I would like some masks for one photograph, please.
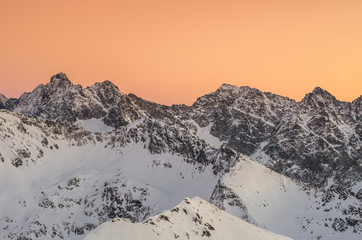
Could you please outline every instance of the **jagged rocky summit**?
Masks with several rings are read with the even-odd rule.
[[[126,95],[119,91],[118,87],[109,81],[105,81],[101,83],[97,83],[91,86],[84,88],[80,85],[73,85],[64,73],[59,73],[52,76],[49,83],[45,85],[41,84],[30,93],[25,93],[18,99],[10,99],[5,103],[5,107],[10,110],[32,116],[42,120],[50,120],[65,123],[74,123],[80,120],[98,119],[108,126],[113,127],[124,126],[134,121],[143,117],[157,115],[158,112],[164,112],[158,109],[159,105],[144,101],[142,101],[133,94]]]
[[[37,86],[32,92],[23,94],[17,99],[0,96],[0,139],[0,181],[12,183],[0,187],[0,226],[3,231],[1,237],[12,239],[82,239],[87,232],[114,218],[125,218],[140,222],[173,207],[186,197],[199,196],[232,214],[262,228],[298,239],[358,239],[362,229],[362,206],[361,97],[351,102],[339,101],[325,90],[317,87],[300,102],[249,87],[241,87],[225,84],[214,92],[201,97],[191,106],[180,105],[166,106],[144,100],[132,94],[124,94],[108,80],[85,88],[73,84],[63,72],[52,76],[49,84]],[[280,217],[282,224],[276,225],[272,218]],[[303,205],[295,200],[303,198]],[[272,199],[279,199],[282,205]],[[59,218],[52,218],[55,212]]]
[[[224,84],[214,92],[201,97],[190,107],[183,105],[165,106],[144,100],[132,94],[124,94],[111,82],[107,81],[83,88],[79,85],[73,85],[64,73],[60,73],[53,76],[48,84],[39,86],[30,93],[25,93],[18,99],[10,99],[4,102],[5,107],[11,110],[35,117],[39,119],[56,121],[62,123],[84,123],[89,125],[95,120],[102,122],[109,129],[126,125],[138,119],[146,117],[165,120],[187,124],[187,121],[195,121],[200,128],[210,127],[210,133],[239,152],[251,156],[276,171],[300,181],[324,188],[348,188],[355,194],[359,193],[353,188],[353,184],[361,180],[361,138],[362,134],[361,117],[361,97],[351,103],[339,101],[325,90],[317,87],[300,102],[296,102],[288,98],[248,87],[240,87]]]

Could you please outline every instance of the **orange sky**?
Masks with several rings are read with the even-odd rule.
[[[201,1],[197,0],[183,1],[170,0],[166,1],[74,0],[0,0],[0,92],[9,97],[18,97],[23,91],[30,91],[40,83],[46,83],[53,74],[61,71],[66,73],[72,82],[86,86],[105,80],[110,80],[126,93],[132,92],[143,98],[163,104],[184,103],[190,105],[200,96],[215,90],[224,82],[239,86],[246,85],[299,100],[316,86],[322,87],[341,100],[351,101],[362,95],[362,1],[306,0]]]

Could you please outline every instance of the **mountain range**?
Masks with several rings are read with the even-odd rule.
[[[300,102],[257,89],[224,84],[214,92],[201,97],[191,106],[181,105],[166,106],[148,101],[131,94],[124,94],[108,80],[85,88],[73,84],[63,72],[52,76],[49,83],[40,85],[31,92],[22,94],[18,99],[0,96],[0,178],[3,183],[0,190],[0,236],[4,239],[83,239],[88,232],[93,231],[87,238],[96,240],[95,232],[112,231],[112,226],[124,225],[131,229],[143,228],[141,224],[133,224],[127,220],[147,223],[146,231],[156,232],[169,227],[163,224],[155,226],[149,223],[166,210],[171,209],[165,216],[171,218],[172,209],[186,198],[194,203],[206,201],[200,211],[211,219],[209,203],[218,207],[224,217],[231,213],[241,221],[240,228],[252,230],[243,220],[261,228],[296,239],[359,239],[362,231],[362,124],[361,97],[351,102],[339,101],[325,90],[317,87]],[[178,225],[185,221],[195,233],[205,228],[198,222],[175,213],[177,219],[168,223]],[[164,236],[185,234],[180,239],[186,239],[186,229],[172,228],[170,232],[163,232]],[[200,234],[189,239],[211,239]],[[224,226],[229,225],[228,220],[222,220]]]

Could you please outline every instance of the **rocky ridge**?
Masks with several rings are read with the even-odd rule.
[[[160,112],[154,104],[144,101],[141,104],[137,97],[131,94],[126,95],[119,91],[118,87],[109,81],[105,81],[85,88],[79,85],[73,85],[64,73],[59,73],[52,76],[50,82],[45,85],[41,84],[31,92],[22,94],[19,99],[9,99],[5,104],[5,108],[17,112],[32,116],[42,120],[50,120],[62,123],[74,123],[78,120],[94,119],[99,119],[107,125],[113,127],[125,126],[137,119],[147,116],[152,116]]]
[[[63,123],[75,123],[80,120],[93,119],[98,119],[108,126],[113,127],[124,126],[140,118],[147,117],[154,119],[168,120],[182,124],[192,119],[200,128],[210,126],[210,133],[239,152],[251,156],[276,171],[300,181],[322,187],[337,189],[346,187],[357,194],[353,186],[361,180],[361,130],[361,97],[351,103],[339,101],[325,90],[317,87],[300,102],[273,94],[248,87],[241,87],[225,84],[214,92],[201,97],[190,107],[183,105],[164,106],[144,100],[132,94],[127,95],[120,92],[118,88],[109,81],[98,83],[86,88],[71,83],[64,73],[60,73],[53,76],[48,84],[39,86],[30,93],[25,93],[18,99],[8,99],[4,105],[10,110],[33,116],[43,120],[51,120]]]
[[[116,166],[120,164],[133,165],[126,160],[118,162],[114,159],[146,159],[144,172],[155,173],[149,169],[161,169],[182,180],[174,189],[195,181],[201,189],[205,175],[211,183],[201,197],[208,199],[214,204],[252,223],[276,231],[269,223],[262,224],[252,206],[238,192],[238,188],[232,188],[223,180],[245,154],[265,165],[270,169],[296,180],[304,192],[317,196],[309,198],[308,202],[320,202],[313,205],[316,211],[307,211],[306,219],[313,224],[298,222],[301,226],[314,230],[314,236],[318,237],[315,227],[324,224],[337,233],[351,234],[352,238],[361,232],[362,191],[361,186],[361,101],[361,97],[351,103],[339,101],[323,89],[316,88],[300,102],[247,87],[238,87],[225,84],[214,92],[199,98],[192,106],[179,105],[165,106],[144,100],[132,94],[123,94],[109,80],[86,88],[71,83],[64,73],[60,73],[53,76],[48,84],[39,86],[30,93],[25,93],[18,99],[4,99],[2,107],[17,113],[1,110],[1,132],[5,141],[0,150],[2,163],[10,173],[27,171],[38,167],[53,158],[62,161],[58,155],[68,151],[74,154],[69,165],[78,164],[83,155],[95,154],[88,162],[97,172],[82,172],[76,171],[57,180],[52,187],[44,187],[43,183],[34,192],[42,192],[42,199],[30,195],[18,203],[26,209],[39,208],[42,216],[32,215],[23,226],[23,230],[19,230],[19,221],[24,217],[22,210],[13,217],[5,216],[2,227],[9,238],[48,238],[53,231],[54,237],[78,239],[96,226],[115,217],[125,217],[139,222],[172,206],[153,204],[160,194],[158,181],[153,187],[148,183],[127,175],[122,167],[109,170],[93,162],[112,155],[107,163]],[[93,133],[83,129],[81,120],[95,120],[110,127],[111,131]],[[63,214],[70,221],[45,223],[53,211]],[[338,216],[325,220],[314,220],[310,217],[330,211]],[[86,220],[79,221],[65,212],[77,213]],[[184,198],[175,194],[174,204]],[[193,194],[193,188],[182,193]],[[92,178],[103,179],[92,183]],[[138,158],[134,152],[143,153]],[[20,200],[25,197],[17,194]],[[208,133],[201,136],[199,132]]]
[[[1,195],[0,202],[1,214],[0,228],[3,230],[0,237],[12,239],[81,239],[83,235],[102,223],[117,217],[130,219],[139,222],[177,204],[184,197],[196,194],[208,199],[218,179],[232,168],[238,156],[226,146],[220,149],[211,148],[207,143],[185,128],[166,121],[156,121],[147,117],[113,131],[101,133],[93,133],[73,125],[64,125],[48,120],[44,122],[25,115],[0,109],[0,137],[1,181],[12,179],[11,183],[0,188]],[[58,218],[52,217],[55,212]]]

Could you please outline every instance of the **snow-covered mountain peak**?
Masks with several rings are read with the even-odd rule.
[[[222,98],[226,98],[230,97],[235,98],[245,98],[253,96],[253,95],[256,96],[262,97],[262,96],[264,93],[258,89],[247,86],[243,86],[239,87],[238,86],[224,83],[213,93],[210,94],[217,94]],[[209,94],[208,95],[205,96],[208,96]]]
[[[312,92],[312,93],[317,94],[326,94],[330,95],[330,93],[318,86],[314,88]]]
[[[112,90],[112,91],[116,90],[120,91],[118,87],[110,81],[108,80],[106,80],[102,82],[98,82],[91,86],[90,87],[102,88],[106,90]]]
[[[109,104],[110,102],[108,101],[112,100],[114,104],[115,103],[120,100],[119,98],[124,95],[115,84],[108,80],[106,80],[102,82],[98,82],[93,85],[87,87],[85,90],[88,90],[95,93],[99,98],[99,101],[101,101],[101,103],[107,102]],[[112,98],[117,98],[115,99],[110,99]]]
[[[67,86],[73,85],[66,75],[65,73],[61,72],[57,74],[56,74],[51,77],[49,85],[52,87],[59,87],[63,88]]]
[[[127,239],[142,240],[140,239],[160,240],[179,239],[184,240],[188,239],[193,240],[202,240],[207,239],[214,240],[225,239],[232,240],[237,239],[252,240],[291,240],[289,238],[258,228],[221,210],[198,197],[191,198],[187,198],[172,209],[155,216],[142,223],[133,223],[124,219],[114,219],[110,222],[104,223],[90,233],[84,240],[120,240]]]
[[[216,107],[221,103],[226,103],[230,105],[236,105],[242,102],[248,102],[252,101],[255,103],[259,102],[263,103],[276,102],[278,101],[286,104],[290,104],[295,102],[294,100],[274,94],[268,92],[264,92],[252,87],[246,86],[237,87],[236,85],[224,84],[215,91],[198,98],[196,102],[195,102],[193,106],[205,105],[210,102],[213,104],[217,104]]]
[[[223,91],[232,90],[239,89],[239,87],[235,85],[224,83],[215,91]]]
[[[29,93],[25,93],[18,99],[14,99],[6,106],[10,110],[33,116],[45,120],[51,120],[63,123],[78,123],[79,120],[89,120],[87,124],[91,121],[92,123],[97,122],[113,127],[117,125],[125,125],[136,118],[131,117],[137,112],[133,106],[129,106],[130,101],[127,101],[127,96],[120,92],[117,86],[109,81],[105,81],[101,83],[97,83],[84,89],[81,85],[74,85],[64,73],[59,73],[52,76],[49,82],[45,85],[41,84]],[[128,105],[127,109],[121,113],[120,105],[123,101],[123,106]]]
[[[306,94],[306,96],[302,99],[301,103],[303,104],[304,103],[312,105],[315,107],[328,107],[325,105],[332,105],[330,104],[336,105],[339,101],[331,94],[327,91],[319,87],[317,87],[310,93]]]
[[[214,92],[222,93],[223,92],[234,92],[234,93],[238,92],[240,94],[246,93],[248,92],[261,93],[263,92],[255,88],[253,88],[249,86],[241,86],[239,87],[235,85],[224,83]]]

